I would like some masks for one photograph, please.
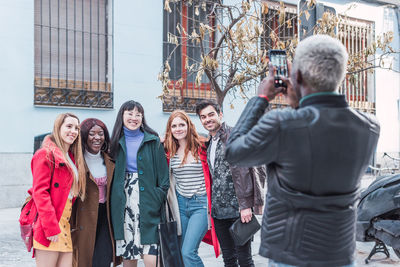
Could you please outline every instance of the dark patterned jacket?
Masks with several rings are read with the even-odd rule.
[[[207,158],[212,180],[212,209],[211,214],[213,218],[221,219],[236,218],[240,216],[239,210],[248,208],[252,208],[256,214],[261,214],[264,201],[264,195],[263,191],[266,175],[266,171],[265,166],[250,168],[233,166],[226,161],[225,154],[225,145],[232,128],[223,123],[217,134],[219,137],[216,149],[214,169],[210,162],[210,147],[208,142]]]

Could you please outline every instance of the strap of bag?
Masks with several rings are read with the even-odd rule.
[[[170,222],[173,221],[172,211],[170,205],[168,201],[166,201],[167,205],[168,213],[170,214],[169,219]]]
[[[50,187],[50,189],[52,184],[53,178],[55,167],[55,158],[53,153],[51,151],[52,159],[52,169],[51,174]]]
[[[156,267],[158,267],[159,255],[160,249],[160,245],[158,245],[157,250],[156,263]]]
[[[161,222],[173,222],[174,220],[172,215],[172,211],[169,203],[166,199],[162,205],[161,212]],[[167,220],[167,211],[168,210],[169,217]]]

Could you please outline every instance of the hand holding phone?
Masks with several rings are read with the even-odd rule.
[[[275,79],[276,67],[273,66],[271,62],[269,62],[269,67],[268,76],[263,79],[260,83],[258,87],[258,95],[261,96],[266,96],[268,101],[270,101],[274,99],[276,95],[277,95],[286,91],[286,90],[283,86],[277,87],[275,85]],[[284,78],[280,76],[287,81],[289,81],[288,80]]]
[[[283,77],[287,78],[288,76],[288,69],[286,51],[282,50],[273,49],[268,52],[270,62],[276,69],[274,84],[276,88],[281,87],[287,88],[287,87],[286,83],[279,77]]]

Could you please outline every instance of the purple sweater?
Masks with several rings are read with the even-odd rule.
[[[139,128],[135,130],[130,130],[124,126],[123,129],[124,129],[124,133],[126,144],[127,153],[126,162],[126,171],[131,172],[137,172],[137,154],[140,144],[141,144],[144,137],[144,133]]]

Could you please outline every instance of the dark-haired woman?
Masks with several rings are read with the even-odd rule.
[[[78,117],[70,113],[62,113],[56,118],[52,134],[45,137],[41,148],[34,155],[32,159],[31,165],[33,180],[33,187],[29,191],[33,199],[38,213],[38,217],[33,229],[34,237],[33,245],[36,262],[36,267],[63,267],[72,266],[72,251],[73,251],[70,226],[69,222],[73,200],[79,196],[83,201],[85,197],[85,189],[84,160],[82,154]]]
[[[112,180],[114,168],[114,164],[108,155],[108,150],[110,139],[107,128],[103,122],[94,118],[85,119],[81,124],[81,136],[83,153],[86,165],[86,197],[85,201],[77,200],[74,206],[74,215],[72,218],[75,230],[72,234],[74,249],[74,266],[83,267],[109,267],[112,261],[115,265],[114,242],[112,236],[111,221],[109,211],[109,200],[110,187]]]
[[[137,266],[137,260],[143,258],[146,267],[156,266],[156,257],[158,253],[158,232],[157,228],[161,218],[161,208],[165,200],[169,185],[168,167],[163,147],[156,132],[147,125],[144,115],[144,110],[141,104],[132,100],[124,103],[119,110],[114,127],[111,142],[111,155],[115,162],[115,168],[113,181],[111,189],[111,212],[112,222],[116,244],[116,254],[123,257],[123,267]]]

